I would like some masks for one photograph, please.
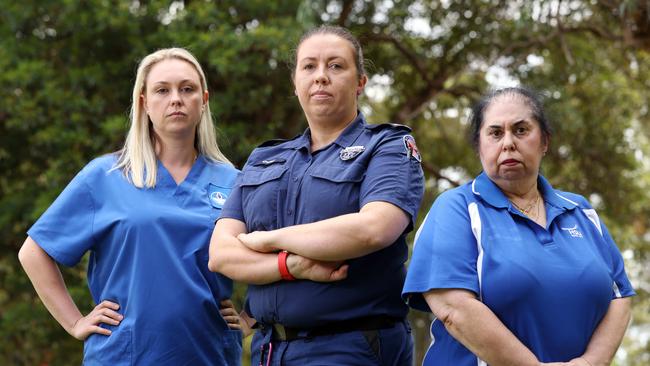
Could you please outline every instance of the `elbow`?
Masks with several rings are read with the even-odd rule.
[[[209,256],[208,265],[208,269],[212,272],[217,272],[221,273],[223,269],[223,265],[221,259],[216,256],[212,254]]]
[[[363,230],[360,230],[361,238],[361,242],[365,243],[368,253],[372,253],[378,251],[387,247],[396,241],[399,236],[395,236],[390,230],[386,230],[385,226],[378,223],[372,223],[364,226]]]
[[[23,244],[20,249],[18,253],[18,259],[22,267],[24,268],[29,265],[29,264],[32,260],[33,256],[33,252],[34,248],[29,248],[32,246],[33,240],[28,237]]]

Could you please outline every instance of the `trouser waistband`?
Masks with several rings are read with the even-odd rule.
[[[278,341],[291,341],[297,339],[336,334],[354,331],[370,331],[393,327],[397,323],[406,321],[402,318],[391,317],[383,315],[377,316],[370,316],[350,319],[345,321],[335,322],[308,329],[288,327],[278,323],[262,325],[263,329],[268,328],[272,329],[272,339]]]

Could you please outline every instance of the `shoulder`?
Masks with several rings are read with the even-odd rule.
[[[400,131],[408,133],[409,133],[413,130],[410,127],[402,124],[390,123],[382,123],[380,124],[367,124],[366,123],[365,128],[369,130],[378,132],[387,130],[388,131]]]
[[[384,138],[397,137],[401,138],[404,136],[409,136],[412,131],[410,127],[404,125],[392,123],[384,123],[380,124],[366,124],[364,127],[366,132],[379,138]]]
[[[471,191],[471,182],[470,182],[444,192],[439,195],[434,202],[432,208],[444,213],[450,209],[460,209],[466,211],[468,206],[472,203],[477,201]]]
[[[300,134],[299,134],[294,137],[290,139],[274,139],[268,140],[263,142],[259,145],[257,147],[254,151],[261,148],[265,148],[279,146],[285,143],[296,140],[297,139],[302,135]]]
[[[205,169],[208,169],[209,173],[208,175],[212,180],[216,180],[216,182],[211,182],[222,184],[228,186],[232,186],[240,171],[231,165],[226,163],[221,162],[217,162],[211,161],[206,159],[206,164]]]
[[[82,168],[78,175],[79,177],[83,177],[87,179],[95,179],[107,175],[114,167],[117,161],[117,153],[110,153],[97,157],[92,160]]]
[[[593,208],[587,199],[583,196],[575,193],[553,189],[553,194],[565,201],[574,204],[582,209],[593,209]]]

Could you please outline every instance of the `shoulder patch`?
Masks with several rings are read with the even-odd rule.
[[[365,126],[367,128],[373,130],[380,130],[389,128],[411,132],[411,128],[405,125],[393,123],[383,123],[381,124],[369,124]]]
[[[294,137],[290,139],[274,139],[268,140],[264,142],[257,146],[259,148],[263,147],[276,146],[282,144],[282,143],[294,140],[300,137],[302,135],[300,134],[299,134]]]
[[[421,155],[413,137],[413,136],[409,135],[405,135],[404,137],[403,135],[403,141],[406,152],[407,155],[409,159],[412,158],[419,162],[422,160]]]

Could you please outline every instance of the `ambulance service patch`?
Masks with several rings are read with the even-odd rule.
[[[421,156],[416,144],[415,139],[410,135],[404,135],[403,140],[408,158],[412,157],[419,162],[421,162]]]

